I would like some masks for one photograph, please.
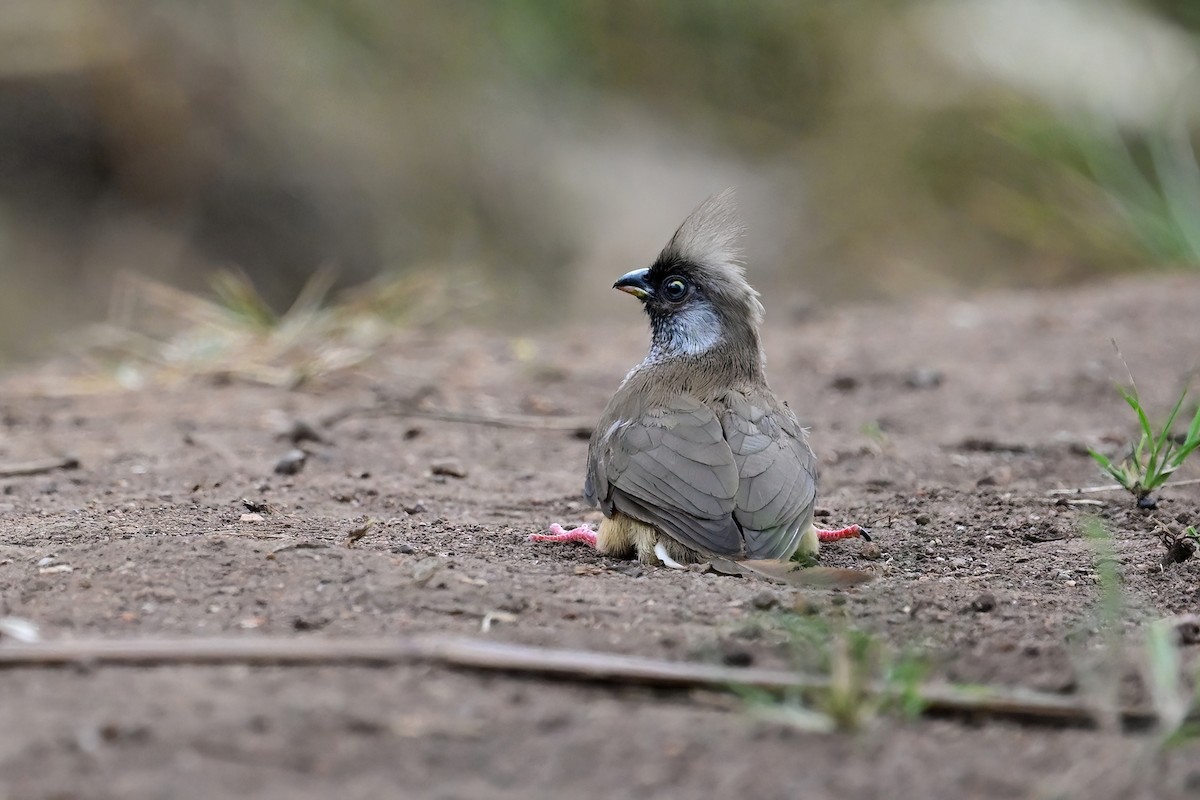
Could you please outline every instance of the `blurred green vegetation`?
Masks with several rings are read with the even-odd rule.
[[[579,0],[302,0],[267,2],[156,0],[10,0],[0,31],[0,357],[34,353],[55,337],[103,315],[115,276],[129,269],[203,293],[211,275],[230,267],[249,276],[271,314],[284,311],[318,270],[337,274],[335,290],[393,274],[463,274],[487,287],[491,299],[476,321],[551,322],[563,306],[590,297],[627,266],[650,258],[684,214],[710,192],[736,184],[752,234],[748,246],[753,279],[765,290],[830,299],[982,286],[1047,285],[1125,270],[1200,264],[1200,180],[1195,141],[1200,111],[1200,6],[1190,0],[748,0],[737,4],[712,0]]]

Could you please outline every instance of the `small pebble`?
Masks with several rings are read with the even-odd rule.
[[[915,524],[922,526],[927,525],[931,522],[931,518],[929,514],[925,513],[920,513],[915,518]]]
[[[467,471],[457,460],[447,459],[433,462],[430,466],[432,474],[457,478],[467,478]]]
[[[777,594],[769,591],[763,591],[756,594],[751,600],[751,605],[758,610],[770,610],[778,607],[782,604]]]
[[[282,457],[274,466],[274,473],[282,475],[294,475],[299,473],[305,465],[308,456],[306,452],[297,448],[291,450]]]
[[[860,549],[859,555],[863,558],[870,560],[878,560],[883,555],[880,546],[874,542],[864,542]]]
[[[992,611],[996,606],[996,597],[990,592],[982,592],[972,600],[970,606],[973,611],[983,613]]]
[[[923,390],[935,388],[943,383],[943,375],[940,371],[929,368],[918,368],[911,371],[904,379],[905,385],[910,388]]]
[[[300,419],[294,419],[279,438],[290,440],[294,444],[298,444],[305,441],[309,441],[319,443],[326,443],[326,441],[316,430],[312,425],[305,421]]]
[[[752,665],[754,661],[754,656],[749,650],[728,644],[723,647],[723,651],[721,655],[721,662],[727,666],[742,667],[747,667]]]
[[[1200,643],[1200,620],[1194,617],[1189,617],[1176,624],[1175,629],[1178,644],[1183,645],[1191,645]]]

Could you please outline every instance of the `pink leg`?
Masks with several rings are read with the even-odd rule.
[[[819,542],[831,542],[843,539],[857,537],[861,537],[869,541],[870,537],[868,532],[856,523],[844,528],[831,530],[815,528]]]
[[[597,546],[597,533],[584,526],[578,527],[569,531],[565,530],[557,522],[550,526],[548,534],[530,534],[527,541],[534,542],[583,542],[594,548]]]

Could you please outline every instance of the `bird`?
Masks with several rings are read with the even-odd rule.
[[[731,188],[708,198],[688,216],[650,266],[623,274],[612,286],[640,300],[651,325],[650,347],[644,359],[630,370],[607,405],[589,440],[584,497],[604,514],[597,531],[585,526],[567,530],[558,524],[528,538],[535,542],[585,542],[603,554],[676,568],[715,559],[754,564],[787,563],[797,554],[815,558],[821,543],[868,534],[858,524],[830,531],[813,527],[819,470],[807,433],[786,403],[779,400],[768,384],[759,330],[765,312],[759,294],[745,278],[739,244],[743,231]]]

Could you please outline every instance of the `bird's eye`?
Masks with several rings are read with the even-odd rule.
[[[681,277],[672,277],[663,283],[663,295],[668,301],[676,302],[683,299],[687,292],[688,286],[687,282]]]

